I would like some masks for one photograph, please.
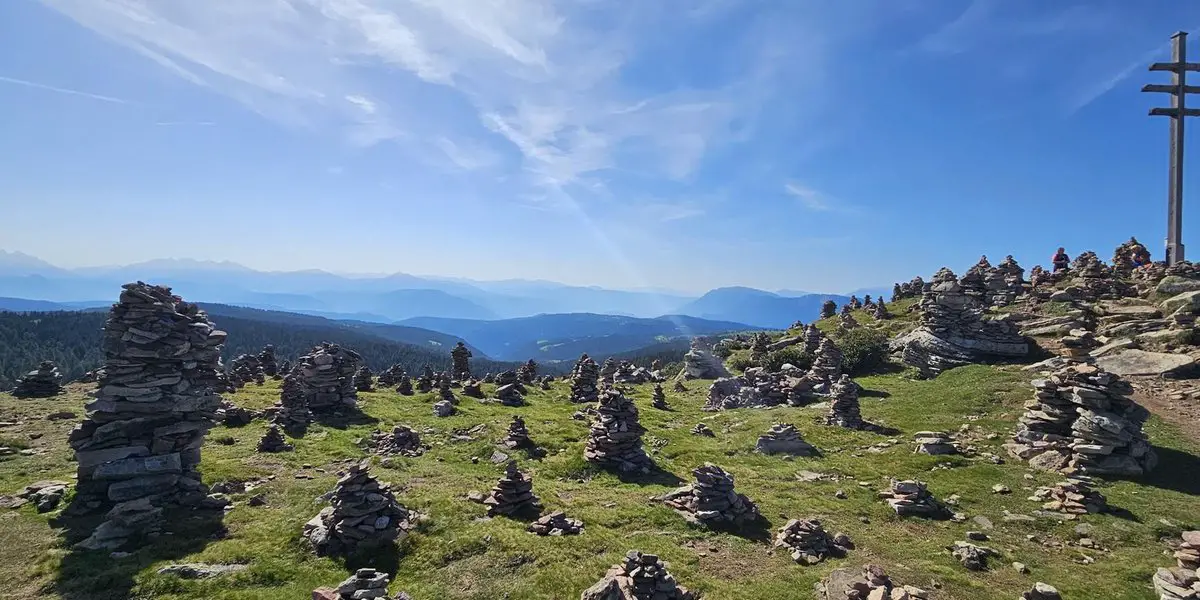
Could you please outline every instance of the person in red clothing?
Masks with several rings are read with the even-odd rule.
[[[1065,252],[1064,247],[1059,247],[1056,252],[1052,257],[1053,271],[1056,272],[1065,271],[1069,269],[1070,258]]]

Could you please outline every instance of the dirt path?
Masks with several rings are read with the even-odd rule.
[[[1153,378],[1130,378],[1135,388],[1134,399],[1160,418],[1176,426],[1194,443],[1200,444],[1200,380],[1164,380]]]

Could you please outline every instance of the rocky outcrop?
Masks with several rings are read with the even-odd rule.
[[[691,347],[684,357],[684,367],[677,378],[681,380],[700,379],[715,379],[731,376],[722,361],[707,350],[702,347],[698,339],[694,338],[691,343]]]

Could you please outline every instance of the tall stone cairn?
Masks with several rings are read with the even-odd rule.
[[[12,391],[12,395],[17,398],[45,398],[54,396],[63,392],[62,377],[53,361],[41,361],[37,369],[27,373],[17,381],[16,387]]]
[[[901,284],[897,282],[894,284],[890,302],[896,302],[904,299],[904,292]]]
[[[303,535],[319,556],[333,555],[346,556],[364,548],[376,548],[394,543],[405,536],[415,525],[416,515],[399,503],[390,489],[370,475],[366,462],[351,466],[337,483],[330,501],[332,505],[325,508],[303,526]]]
[[[279,365],[279,369],[278,371],[280,376],[285,376],[292,372],[293,364],[291,360],[285,359]]]
[[[862,303],[862,307],[865,308],[873,306],[875,302],[870,294],[866,294],[864,298]]]
[[[469,360],[473,355],[463,342],[459,341],[451,351],[452,367],[452,374],[454,378],[461,381],[465,381],[471,377],[471,372]]]
[[[304,387],[297,372],[291,372],[284,376],[280,390],[280,399],[274,410],[273,422],[278,424],[286,431],[293,433],[302,433],[312,421],[312,414],[308,407],[308,402]]]
[[[376,379],[377,385],[382,388],[390,388],[398,384],[400,376],[406,372],[400,364],[393,364],[379,373]]]
[[[877,320],[886,320],[891,318],[892,316],[886,307],[885,303],[881,300],[872,306],[870,313]]]
[[[679,585],[672,575],[666,570],[668,566],[655,555],[642,553],[634,550],[627,553],[623,562],[612,567],[601,580],[582,593],[581,600],[692,600],[696,597],[684,587]]]
[[[847,374],[842,374],[838,380],[831,386],[830,393],[831,398],[829,410],[826,420],[826,424],[855,429],[862,429],[864,425],[860,409],[858,386]]]
[[[1020,419],[1012,442],[1006,445],[1009,452],[1036,468],[1069,474],[1123,476],[1138,476],[1154,468],[1158,459],[1141,429],[1149,412],[1131,399],[1132,386],[1121,378],[1096,366],[1082,363],[1072,363],[1061,368],[1046,379],[1033,380],[1035,397],[1026,403],[1026,412]]]
[[[761,364],[765,361],[771,342],[770,338],[765,332],[756,332],[753,336],[750,344],[751,358],[756,364]]]
[[[501,441],[502,445],[510,449],[531,448],[535,445],[530,438],[528,430],[524,421],[520,416],[514,415],[507,430],[506,437]]]
[[[354,379],[361,356],[357,353],[336,344],[323,343],[313,348],[309,355],[302,357],[298,370],[299,380],[303,388],[309,409],[315,414],[327,414],[355,408],[357,404],[357,391],[354,384]]]
[[[572,369],[571,378],[570,400],[574,403],[588,403],[597,401],[599,397],[599,367],[596,362],[587,355],[583,354]]]
[[[606,358],[600,370],[600,378],[606,382],[610,382],[613,375],[617,372],[618,366],[617,362],[611,357]]]
[[[1177,561],[1177,566],[1172,568],[1158,568],[1151,581],[1155,590],[1161,600],[1191,600],[1200,595],[1200,531],[1184,531],[1182,535],[1182,540],[1174,554]]]
[[[697,482],[664,495],[661,499],[664,503],[680,512],[690,522],[704,526],[729,525],[740,527],[755,521],[760,517],[757,506],[745,496],[734,491],[734,477],[713,463],[706,463],[692,471]]]
[[[826,386],[830,385],[841,377],[844,357],[841,351],[830,338],[822,338],[815,354],[813,362],[808,373],[809,378]]]
[[[402,372],[399,376],[398,383],[396,390],[400,395],[410,396],[414,395],[414,387],[411,379],[407,373]]]
[[[294,446],[288,443],[281,432],[280,427],[272,423],[258,443],[257,448],[257,452],[273,453],[291,451]]]
[[[372,371],[368,366],[363,365],[355,372],[353,381],[356,392],[370,392],[374,391],[374,383]]]
[[[819,349],[821,343],[825,336],[823,332],[814,324],[810,324],[804,328],[804,352],[814,357]]]
[[[422,373],[416,380],[415,387],[417,393],[428,393],[433,390],[435,383],[435,378],[434,373],[430,365],[427,364],[423,366]]]
[[[656,383],[652,395],[651,404],[654,408],[662,410],[670,410],[670,407],[667,402],[664,390],[663,389],[661,383]]]
[[[133,536],[159,529],[164,506],[195,505],[204,499],[206,490],[198,470],[204,437],[213,424],[221,398],[213,391],[218,382],[220,351],[227,334],[215,328],[201,309],[172,294],[170,288],[137,282],[125,285],[104,326],[104,372],[93,400],[87,404],[87,418],[73,430],[68,438],[78,464],[76,502],[87,508],[109,508],[106,519],[80,547],[91,549],[116,548]]]
[[[520,472],[515,461],[511,461],[507,464],[505,473],[483,502],[488,507],[487,512],[489,516],[503,515],[507,516],[520,515],[535,515],[540,514],[542,507],[539,500],[532,490],[533,485],[531,477]]]
[[[978,262],[967,270],[965,274],[957,281],[965,294],[980,305],[986,305],[987,288],[986,279],[988,274],[993,268],[986,256],[982,256]]]
[[[852,295],[846,305],[850,307],[850,310],[856,310],[862,308],[862,303],[856,295]]]
[[[1004,306],[1010,304],[1024,293],[1024,268],[1019,265],[1011,255],[1007,255],[1003,261],[990,273],[988,281],[989,299],[991,305]]]
[[[459,400],[453,393],[451,377],[449,373],[440,373],[437,378],[437,388],[439,396],[439,401],[448,402],[452,405],[459,405]]]
[[[257,357],[260,366],[265,376],[277,379],[281,376],[274,345],[268,344],[260,352]]]
[[[525,405],[524,394],[526,390],[521,383],[517,372],[509,370],[500,373],[496,379],[496,398],[502,405],[516,407]]]
[[[608,388],[601,391],[595,415],[590,425],[589,436],[585,444],[584,455],[587,461],[608,468],[613,468],[621,472],[648,472],[653,464],[643,448],[641,439],[646,430],[640,425],[637,406],[618,390],[613,388]]]
[[[533,359],[529,359],[526,363],[520,366],[517,370],[517,375],[520,382],[527,385],[533,384],[537,376],[538,365]]]

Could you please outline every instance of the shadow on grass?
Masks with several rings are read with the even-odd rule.
[[[872,390],[860,387],[859,397],[876,398],[887,398],[891,397],[892,393],[882,390]]]
[[[322,425],[336,429],[343,430],[351,426],[366,425],[372,425],[378,423],[378,419],[367,414],[357,407],[351,409],[347,409],[334,413],[313,413],[313,421]]]
[[[359,550],[345,558],[344,564],[348,571],[353,572],[361,568],[373,568],[381,572],[385,572],[394,578],[398,570],[403,551],[398,544],[388,544]]]
[[[131,553],[126,557],[117,560],[110,556],[112,550],[91,550],[73,549],[63,557],[50,590],[65,600],[124,600],[133,597],[132,590],[138,573],[155,562],[179,559],[202,551],[210,542],[225,537],[227,531],[222,521],[224,512],[220,510],[193,510],[177,508],[164,512],[166,535],[130,540],[121,550]],[[69,507],[51,521],[52,525],[63,528],[66,543],[70,546],[87,538],[104,519],[102,513],[77,516],[82,507]]]
[[[612,470],[611,472],[616,475],[621,482],[626,483],[631,483],[639,485],[658,485],[676,487],[681,486],[684,482],[684,480],[670,472],[663,469],[655,464],[648,473],[633,472],[623,472]]]
[[[719,522],[706,525],[705,528],[715,532],[728,534],[751,541],[762,543],[768,543],[772,541],[773,537],[771,530],[771,522],[765,517],[760,515],[757,519],[749,523],[744,524],[740,527],[726,522]]]
[[[1177,449],[1155,446],[1154,450],[1158,457],[1158,463],[1154,470],[1147,474],[1136,478],[1125,478],[1129,481],[1162,489],[1180,492],[1193,496],[1200,496],[1200,479],[1197,475],[1200,471],[1200,457]]]

